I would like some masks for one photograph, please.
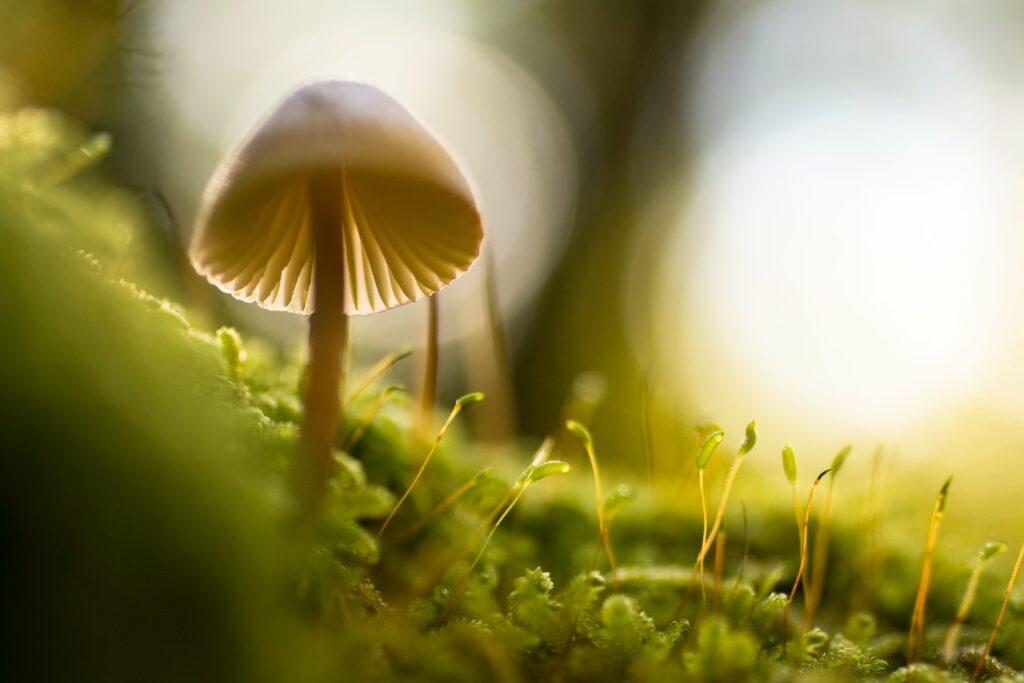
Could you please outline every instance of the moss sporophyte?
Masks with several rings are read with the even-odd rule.
[[[708,543],[708,517],[704,478],[706,470],[712,456],[724,438],[724,433],[720,431],[714,431],[706,437],[698,450],[696,463],[702,515],[702,543],[698,558],[702,609],[706,601],[706,593],[704,575],[704,557]]]
[[[192,256],[212,281],[262,305],[313,314],[311,363],[303,378],[303,360],[232,327],[196,328],[188,308],[148,293],[105,266],[110,254],[85,252],[70,237],[118,223],[100,212],[84,165],[95,153],[88,132],[43,154],[12,155],[11,148],[62,138],[50,115],[0,113],[0,258],[5,274],[3,375],[15,390],[4,421],[8,494],[4,499],[29,541],[4,559],[18,593],[3,606],[18,617],[18,646],[38,629],[57,658],[31,657],[26,670],[46,680],[136,680],[138,667],[159,663],[178,680],[205,680],[213,670],[244,680],[684,681],[727,682],[814,680],[920,681],[1015,680],[1024,669],[1023,620],[1017,601],[1024,546],[965,544],[944,528],[946,513],[960,510],[949,479],[939,483],[930,516],[904,495],[896,508],[883,490],[881,456],[859,464],[843,446],[807,490],[791,447],[781,451],[785,484],[751,486],[737,507],[741,469],[760,436],[752,421],[727,468],[730,442],[717,424],[682,434],[673,465],[697,473],[698,492],[682,497],[676,469],[666,482],[655,476],[650,439],[640,432],[616,464],[588,429],[605,384],[590,373],[574,385],[556,432],[534,452],[452,433],[461,410],[482,398],[477,392],[459,398],[429,445],[412,438],[418,404],[381,377],[410,352],[387,354],[345,392],[341,361],[346,317],[435,291],[472,261],[480,220],[451,163],[387,96],[349,84],[314,84],[287,99],[225,163],[207,194]],[[412,214],[431,216],[452,235],[463,265],[423,271],[389,255],[432,249],[405,220]],[[893,508],[921,527],[923,545],[883,521]],[[111,637],[91,638],[96,623],[66,618],[70,604],[100,616]],[[287,489],[297,479],[309,523],[296,527]],[[316,291],[326,277],[317,264],[338,254],[335,292]],[[686,598],[711,562],[713,589],[699,604]],[[65,333],[100,321],[113,343]],[[317,464],[314,446],[329,422],[330,466]],[[47,562],[47,548],[69,538],[80,539],[56,562]],[[859,505],[854,488],[858,464],[872,469]],[[62,663],[69,652],[73,675],[44,676],[38,671]],[[198,631],[161,619],[169,604]],[[643,423],[650,424],[653,394],[646,388]],[[571,457],[586,457],[585,471],[571,472]],[[38,287],[41,264],[49,265],[47,287]],[[0,672],[22,653],[9,647]],[[47,374],[57,366],[71,390]],[[608,475],[628,477],[629,484],[609,485]],[[302,149],[314,132],[321,150]],[[365,123],[373,145],[357,140]],[[38,429],[59,418],[62,430]]]
[[[567,428],[581,441],[588,458],[594,480],[595,500],[599,529],[599,538],[604,547],[614,583],[616,579],[616,559],[611,543],[605,506],[605,500],[602,489],[600,472],[591,434],[581,423],[570,419],[566,424]]]
[[[466,405],[482,401],[484,397],[483,393],[475,392],[463,396],[456,400],[451,411],[435,437],[422,463],[408,487],[396,503],[382,524],[378,532],[378,538],[382,536],[401,507],[423,475],[431,459],[444,437],[452,423]]]
[[[812,484],[804,508],[801,530],[800,555],[797,573],[792,587],[787,598],[782,618],[783,634],[783,646],[785,644],[789,626],[788,621],[789,614],[791,609],[807,563],[807,557],[808,537],[813,497],[816,490],[822,479],[828,474],[830,470],[825,470],[818,475]]]
[[[935,549],[941,524],[947,504],[949,491],[953,478],[952,474],[943,484],[936,498],[926,536],[923,565],[918,589],[914,605],[908,637],[907,654],[907,661],[912,664],[921,658],[924,647],[926,608],[928,593],[932,576]]]

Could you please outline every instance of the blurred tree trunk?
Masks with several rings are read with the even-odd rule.
[[[597,100],[600,150],[585,150],[577,224],[563,260],[540,295],[541,306],[515,359],[516,394],[532,400],[519,402],[520,421],[526,431],[538,434],[550,432],[574,377],[585,370],[596,370],[608,379],[608,395],[592,426],[605,451],[642,462],[638,399],[644,370],[635,366],[624,315],[627,257],[636,229],[636,207],[648,197],[630,195],[634,182],[629,173],[635,165],[632,148],[640,104],[656,96],[655,116],[644,124],[657,126],[667,148],[676,147],[679,159],[685,155],[686,141],[679,138],[683,92],[651,92],[668,72],[683,74],[680,62],[710,3],[703,0],[680,2],[673,0],[625,0],[601,3],[599,13],[590,2],[550,2],[543,10],[574,50]],[[682,76],[672,81],[682,87]]]

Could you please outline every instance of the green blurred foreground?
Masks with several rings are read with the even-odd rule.
[[[817,628],[807,628],[799,593],[787,627],[781,620],[800,557],[793,510],[754,500],[743,517],[729,509],[722,556],[708,555],[706,605],[689,579],[702,534],[696,494],[675,501],[610,486],[611,539],[620,564],[614,580],[600,545],[591,474],[575,440],[562,436],[553,455],[572,461],[575,472],[535,482],[504,521],[471,573],[491,515],[530,462],[530,452],[475,448],[454,430],[379,544],[375,532],[426,453],[410,436],[401,393],[378,381],[347,404],[329,505],[315,530],[294,525],[288,484],[299,416],[300,362],[226,328],[212,334],[191,325],[186,312],[139,289],[150,282],[139,209],[127,194],[102,182],[91,164],[107,144],[50,112],[25,110],[0,117],[0,407],[4,472],[0,485],[3,629],[0,680],[112,681],[553,680],[965,680],[973,672],[1001,602],[1007,571],[985,573],[953,658],[942,671],[937,654],[974,566],[939,542],[927,613],[923,664],[906,668],[907,633],[922,564],[923,539],[886,538],[883,516],[837,507],[833,512],[828,578]],[[1024,666],[1024,613],[1017,593],[982,674],[1009,679]],[[722,467],[709,471],[708,490],[714,511],[721,489]]]

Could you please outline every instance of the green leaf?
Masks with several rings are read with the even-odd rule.
[[[724,438],[724,432],[719,430],[711,433],[705,437],[697,453],[697,470],[705,470],[712,456]]]
[[[797,469],[795,455],[793,449],[787,445],[782,449],[782,459],[785,475],[791,486],[795,486],[797,478]]]

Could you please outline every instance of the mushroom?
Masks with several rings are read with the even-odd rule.
[[[321,502],[330,472],[344,373],[348,316],[376,313],[434,294],[467,270],[478,254],[483,236],[481,220],[467,181],[442,145],[398,102],[372,85],[345,81],[317,81],[290,93],[216,169],[203,194],[189,253],[193,267],[211,283],[236,298],[266,308],[310,316],[308,377],[297,478],[298,495],[313,510]]]

